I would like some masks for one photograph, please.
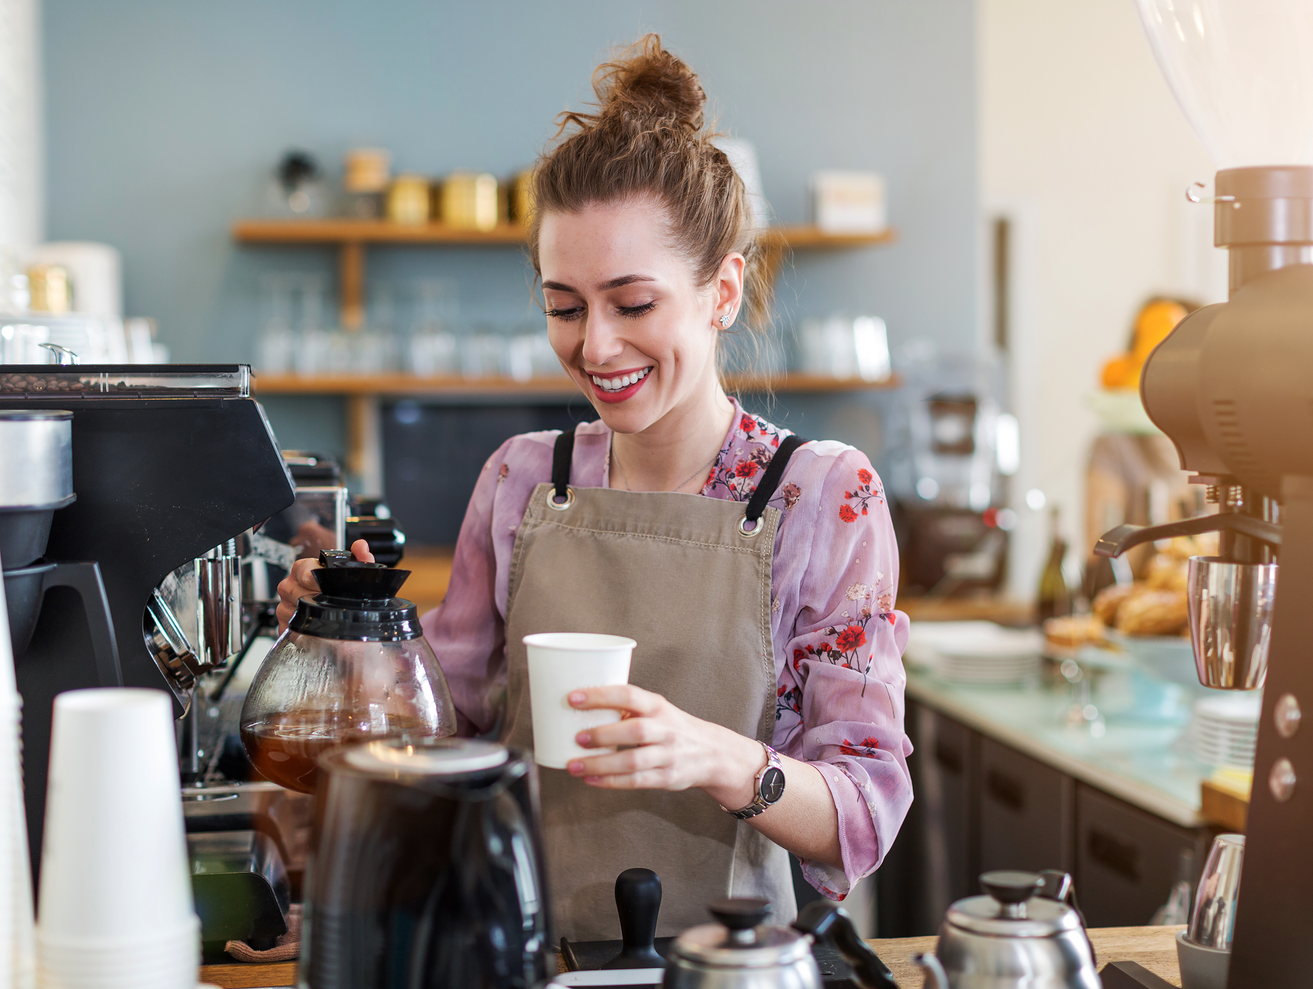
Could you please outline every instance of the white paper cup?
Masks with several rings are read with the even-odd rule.
[[[184,828],[171,701],[162,690],[109,688],[69,691],[55,698],[39,899],[38,942],[76,955],[79,946],[91,955],[115,942],[147,946],[172,941],[195,923]]]
[[[603,754],[615,749],[580,747],[574,737],[581,731],[620,721],[620,711],[603,709],[581,711],[570,706],[568,696],[572,691],[593,687],[627,684],[635,641],[621,636],[589,633],[539,633],[523,637],[527,652],[535,762],[549,768],[564,769],[570,760]]]

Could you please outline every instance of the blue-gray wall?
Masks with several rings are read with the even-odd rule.
[[[767,196],[782,223],[805,222],[807,175],[820,167],[876,169],[887,175],[891,220],[901,235],[894,247],[799,255],[777,291],[785,321],[842,310],[884,315],[894,344],[921,336],[948,350],[971,350],[976,330],[976,144],[974,6],[971,0],[666,0],[425,2],[421,0],[44,0],[49,238],[105,241],[123,250],[128,313],[155,316],[176,361],[253,361],[260,314],[258,275],[268,269],[333,272],[332,251],[238,247],[228,236],[232,220],[260,212],[271,167],[289,146],[309,149],[337,176],[344,151],[361,144],[390,148],[396,169],[437,174],[464,167],[506,174],[530,162],[552,132],[552,116],[590,96],[589,73],[613,46],[654,29],[699,72],[724,128],[757,144]],[[458,278],[463,316],[507,324],[531,317],[523,257],[513,250],[386,250],[371,251],[369,277],[399,284],[427,275]],[[285,400],[267,403],[284,444],[340,445],[334,402]]]

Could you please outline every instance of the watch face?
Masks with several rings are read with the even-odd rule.
[[[763,800],[768,804],[773,804],[781,798],[785,787],[785,779],[783,771],[779,767],[772,766],[763,774],[760,786],[760,793]]]

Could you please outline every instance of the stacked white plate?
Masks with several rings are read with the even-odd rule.
[[[1192,749],[1196,758],[1202,762],[1217,765],[1248,767],[1253,765],[1261,702],[1261,692],[1254,691],[1211,695],[1197,700],[1189,731]]]
[[[938,677],[949,682],[980,684],[1015,684],[1037,677],[1043,636],[1034,629],[1021,630],[1011,629],[988,622],[917,622],[912,624],[912,634],[907,651],[908,662],[926,667]]]

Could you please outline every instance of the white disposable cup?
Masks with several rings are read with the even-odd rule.
[[[200,921],[193,915],[190,923],[172,931],[158,933],[151,938],[132,941],[113,941],[101,938],[61,939],[51,942],[38,934],[38,989],[194,989],[198,977],[200,954]]]
[[[185,836],[171,701],[166,693],[157,690],[108,688],[68,691],[55,698],[39,899],[38,942],[74,953],[78,945],[92,953],[114,942],[153,945],[179,936],[195,922]]]
[[[524,636],[527,653],[535,761],[544,767],[564,769],[570,760],[599,755],[615,749],[583,748],[574,739],[579,732],[619,721],[622,713],[611,709],[578,710],[569,705],[568,697],[571,692],[585,688],[627,684],[635,640],[619,636],[589,633],[540,633]]]

